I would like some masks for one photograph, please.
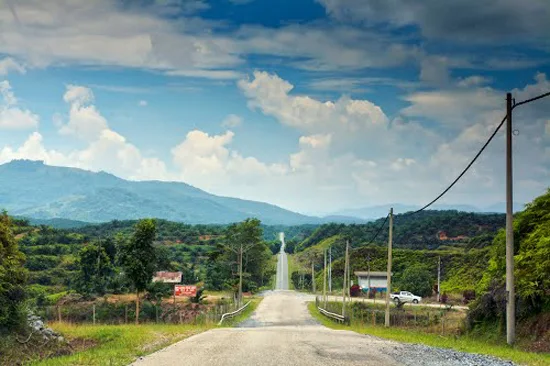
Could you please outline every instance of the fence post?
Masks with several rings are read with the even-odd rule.
[[[96,309],[95,302],[92,306],[93,323],[93,325],[96,325]]]
[[[373,310],[372,313],[372,320],[373,326],[376,326],[376,317],[375,310]]]

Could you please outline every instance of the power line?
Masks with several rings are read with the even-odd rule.
[[[413,212],[412,214],[418,213],[426,209],[436,202],[450,190],[465,174],[479,157],[483,152],[496,135],[506,120],[506,116],[505,116],[492,134],[483,146],[478,152],[472,160],[454,181],[439,195],[429,203],[424,206],[420,209]]]
[[[538,96],[525,100],[515,104],[512,106],[512,110],[519,106],[544,98],[550,96],[550,92],[548,92]]]
[[[366,245],[369,245],[374,242],[374,241],[378,236],[381,232],[385,225],[389,217],[389,215],[387,215],[383,223],[381,224],[376,233]]]

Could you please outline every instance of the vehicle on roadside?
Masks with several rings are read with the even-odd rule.
[[[408,291],[401,291],[398,293],[394,293],[390,294],[390,296],[391,300],[395,302],[396,304],[401,303],[410,303],[417,304],[421,302],[423,297],[417,296]]]

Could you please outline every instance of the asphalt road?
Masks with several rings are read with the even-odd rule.
[[[282,232],[280,236],[281,243],[281,247],[280,251],[278,255],[277,272],[276,277],[276,283],[275,290],[289,290],[288,281],[288,264],[287,255],[285,251],[285,246],[284,235]]]
[[[333,330],[318,324],[310,315],[307,308],[307,301],[314,301],[313,296],[286,290],[276,290],[265,293],[263,300],[250,318],[234,328],[218,328],[188,338],[146,357],[137,360],[133,365],[140,366],[203,365],[217,366],[222,365],[249,365],[284,366],[291,365],[310,366],[341,365],[383,366],[400,365],[459,366],[465,365],[488,366],[511,365],[499,360],[492,359],[487,357],[416,345],[405,345],[349,331]],[[282,244],[282,251],[279,255],[277,282],[280,287],[288,286],[288,271],[283,237]]]

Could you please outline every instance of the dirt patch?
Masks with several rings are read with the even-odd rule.
[[[519,327],[518,332],[522,348],[531,352],[546,353],[550,353],[550,313],[544,313],[536,316],[525,321],[523,321]]]
[[[72,353],[74,353],[81,352],[94,347],[98,346],[99,344],[96,340],[83,338],[75,338],[69,342]]]

